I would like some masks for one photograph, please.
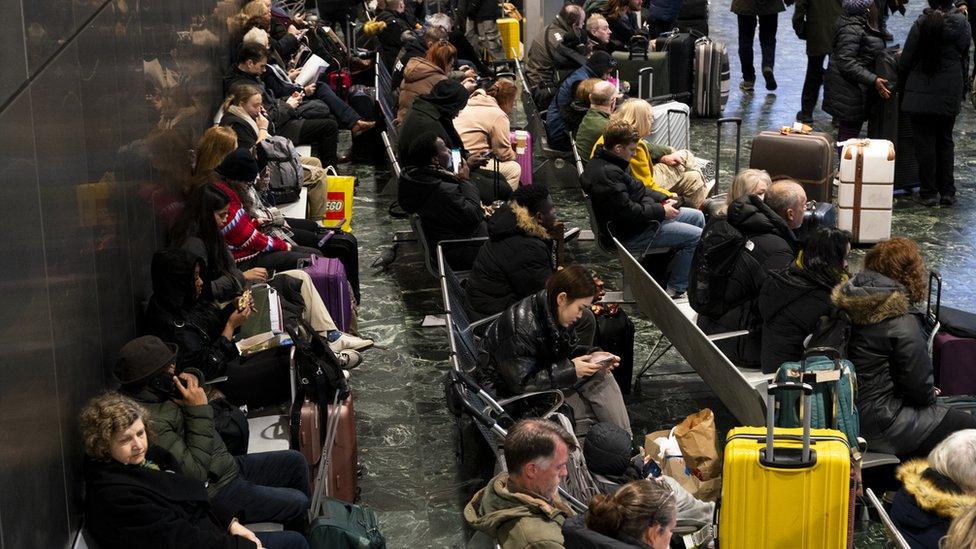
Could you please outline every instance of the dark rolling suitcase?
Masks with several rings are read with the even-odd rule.
[[[681,32],[675,33],[671,32],[660,36],[657,41],[657,46],[659,50],[667,52],[669,60],[669,79],[670,93],[675,94],[675,99],[692,106],[693,102],[693,92],[694,86],[693,77],[695,57],[695,38],[692,34]]]
[[[943,395],[976,395],[976,314],[948,307],[941,306],[941,292],[942,280],[938,273],[933,272],[930,276],[930,293],[928,303],[929,319],[930,325],[936,319],[932,350],[932,356],[935,384]]]
[[[645,59],[637,59],[619,60],[617,69],[619,82],[628,82],[630,86],[629,95],[642,99],[666,96],[670,93],[669,84],[669,65],[668,54],[661,52],[650,52]]]
[[[876,102],[872,107],[868,122],[868,134],[870,138],[884,139],[894,143],[896,152],[895,163],[894,188],[904,190],[911,189],[919,186],[918,166],[914,151],[913,133],[909,116],[901,111],[900,106],[903,97],[898,80],[898,62],[901,52],[899,48],[889,48],[877,56],[875,71],[877,75],[888,80],[888,87],[892,92],[889,100]]]
[[[837,226],[838,211],[836,206],[833,203],[809,201],[805,207],[802,224],[796,232],[798,239],[803,243],[817,228],[829,228]]]
[[[725,45],[711,40],[707,36],[697,40],[695,45],[694,74],[694,115],[701,117],[715,118],[721,116],[728,99],[730,88],[730,68],[727,49]]]
[[[708,36],[708,29],[709,9],[708,0],[685,0],[682,5],[677,18],[676,27],[683,32],[692,32],[697,33],[703,36]]]
[[[753,168],[766,170],[772,178],[787,176],[796,180],[804,187],[808,200],[823,202],[830,202],[835,171],[835,154],[833,138],[827,134],[818,132],[807,134],[792,133],[784,134],[777,131],[762,131],[753,140],[749,166]]]
[[[623,310],[617,309],[615,313],[611,314],[604,309],[604,312],[596,316],[597,324],[596,336],[594,344],[604,350],[620,357],[620,364],[612,371],[613,375],[623,394],[630,394],[633,377],[635,326]]]

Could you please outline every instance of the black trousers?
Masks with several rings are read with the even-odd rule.
[[[812,115],[813,111],[816,106],[819,96],[820,90],[822,86],[825,72],[825,62],[828,55],[815,55],[808,56],[808,60],[804,83],[801,94],[801,111],[806,114]]]
[[[927,198],[939,195],[946,197],[955,195],[954,174],[954,150],[953,129],[956,117],[951,115],[912,114],[911,119],[915,142],[915,154],[918,165],[921,196]]]
[[[754,51],[753,47],[756,29],[758,25],[762,60],[762,68],[775,66],[776,35],[778,26],[778,13],[758,16],[752,15],[737,15],[739,55],[743,80],[750,81],[756,81],[756,73],[754,65]]]
[[[286,220],[293,233],[293,240],[300,246],[317,249],[323,257],[338,259],[343,265],[357,303],[360,303],[360,289],[358,243],[357,239],[350,233],[336,233],[323,244],[319,245],[324,235],[324,230],[313,221],[302,219],[294,219],[290,218]]]
[[[299,134],[297,144],[317,146],[317,156],[324,166],[338,166],[337,148],[338,124],[333,118],[317,119],[304,119]]]
[[[976,417],[965,411],[950,408],[947,414],[935,429],[921,444],[917,449],[908,456],[897,456],[903,461],[912,457],[925,457],[940,443],[951,434],[959,430],[976,428]]]
[[[321,255],[317,249],[309,247],[297,246],[288,251],[273,251],[262,253],[250,259],[240,262],[238,266],[243,271],[258,267],[278,271],[284,271],[297,269],[300,261],[308,258],[312,255]]]

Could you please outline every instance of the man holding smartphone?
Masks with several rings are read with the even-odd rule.
[[[182,474],[206,483],[210,501],[230,502],[241,511],[238,518],[244,523],[271,522],[283,523],[285,529],[302,532],[306,524],[309,501],[308,463],[300,452],[290,450],[231,456],[215,428],[213,408],[209,404],[203,385],[206,381],[198,370],[189,369],[176,376],[177,347],[154,336],[143,336],[130,341],[121,350],[113,372],[122,384],[119,391],[136,400],[150,412],[149,422],[155,434],[154,443],[166,450],[178,461]]]

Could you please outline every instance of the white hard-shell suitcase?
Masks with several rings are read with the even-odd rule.
[[[653,120],[651,133],[648,139],[650,143],[670,146],[677,150],[690,149],[690,108],[687,104],[676,101],[671,101],[653,106]]]
[[[892,142],[878,139],[852,139],[838,145],[842,146],[837,200],[839,228],[850,231],[856,243],[874,243],[890,237],[891,229],[896,151]]]

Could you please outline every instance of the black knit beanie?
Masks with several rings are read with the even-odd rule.
[[[466,106],[469,96],[468,92],[463,85],[455,80],[449,78],[438,82],[428,94],[421,97],[426,100],[435,105],[443,115],[453,118]]]
[[[625,431],[612,423],[602,422],[594,425],[588,432],[583,445],[583,453],[588,469],[593,472],[601,475],[618,476],[624,474],[630,461],[631,445],[631,436]]]
[[[256,179],[259,172],[258,164],[256,160],[247,149],[242,148],[238,148],[227,155],[215,169],[215,172],[227,180],[233,181],[252,182]]]

